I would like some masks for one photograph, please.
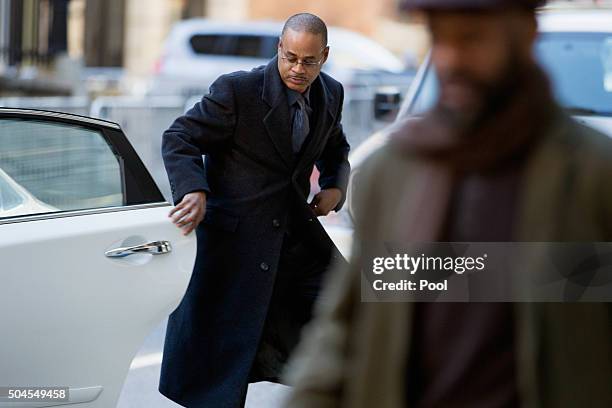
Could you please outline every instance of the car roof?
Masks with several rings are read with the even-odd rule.
[[[0,117],[8,117],[13,116],[31,118],[50,118],[48,119],[56,118],[66,120],[66,121],[77,122],[81,124],[88,124],[97,125],[102,127],[120,130],[120,125],[114,122],[88,116],[80,115],[64,112],[24,108],[16,108],[0,106]]]
[[[282,30],[283,24],[276,21],[251,21],[241,22],[223,21],[199,18],[185,20],[175,23],[173,30],[178,33],[191,34],[195,32],[199,33],[234,34],[253,34],[278,36]]]
[[[194,18],[181,21],[174,24],[172,31],[172,36],[178,36],[182,37],[195,34],[244,34],[267,35],[276,37],[280,35],[284,24],[283,22],[269,20],[236,22],[231,22],[201,18]],[[370,38],[358,32],[345,28],[334,26],[328,26],[329,35],[366,39],[373,42]]]
[[[576,7],[551,6],[542,9],[538,14],[539,32],[593,32],[612,33],[612,8],[608,7],[592,8],[594,7]]]

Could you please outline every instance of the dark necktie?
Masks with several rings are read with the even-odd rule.
[[[306,104],[305,98],[301,95],[297,95],[297,99],[294,105],[295,107],[292,128],[292,144],[294,153],[299,152],[305,140],[309,133],[309,123],[308,110],[309,108]]]

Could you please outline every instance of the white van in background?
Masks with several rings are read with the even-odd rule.
[[[150,93],[156,95],[181,95],[187,97],[206,93],[210,84],[222,74],[240,70],[248,70],[268,63],[270,59],[276,55],[278,40],[282,30],[283,24],[279,22],[252,22],[236,23],[220,22],[204,19],[189,19],[175,24],[166,40],[162,55],[156,64]],[[330,57],[323,70],[342,83],[348,88],[367,85],[392,85],[407,89],[413,76],[414,69],[407,69],[399,58],[394,55],[388,50],[367,37],[352,31],[331,26],[328,33],[330,49]]]

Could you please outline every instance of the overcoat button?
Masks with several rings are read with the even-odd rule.
[[[280,221],[277,219],[273,219],[272,224],[273,227],[275,228],[279,228],[281,225]]]
[[[264,271],[268,271],[269,269],[269,265],[267,263],[263,262],[260,265],[260,269]]]

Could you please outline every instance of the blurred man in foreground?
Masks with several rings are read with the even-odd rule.
[[[554,102],[546,77],[533,60],[532,49],[537,31],[534,9],[541,3],[535,0],[406,0],[407,8],[424,10],[433,41],[431,57],[441,85],[437,106],[423,118],[396,123],[389,143],[369,158],[352,180],[355,239],[350,266],[337,271],[329,281],[312,324],[308,328],[287,374],[294,388],[286,406],[293,408],[317,407],[384,408],[413,407],[612,407],[612,318],[609,304],[585,303],[364,303],[360,301],[360,264],[369,242],[503,242],[612,241],[612,184],[607,181],[612,175],[612,140],[570,120]]]

